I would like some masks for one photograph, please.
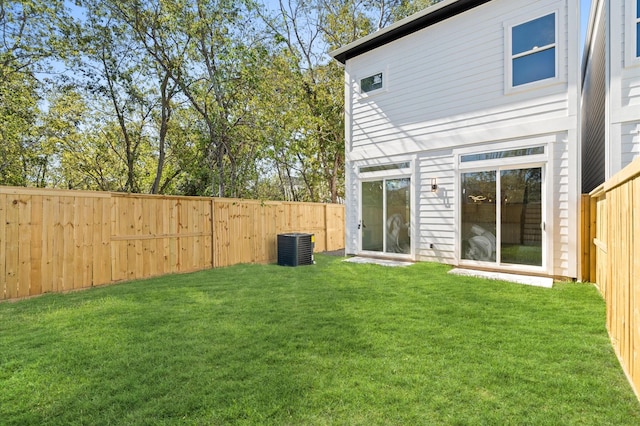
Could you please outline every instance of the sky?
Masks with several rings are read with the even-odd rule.
[[[590,7],[592,0],[580,0],[581,14],[581,46],[584,46],[585,37],[588,25],[590,11]]]

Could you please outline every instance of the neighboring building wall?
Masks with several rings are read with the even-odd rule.
[[[592,16],[596,20],[591,22],[592,26],[584,59],[586,65],[584,69],[582,103],[582,193],[588,193],[605,181],[605,167],[606,163],[605,144],[605,127],[606,83],[606,10],[603,6],[603,2],[595,0],[593,6]]]
[[[636,0],[594,0],[586,49],[582,106],[583,110],[583,192],[589,192],[610,178],[640,155],[640,62],[636,50],[636,8],[637,4]]]
[[[610,65],[608,111],[610,137],[606,145],[608,159],[606,177],[608,179],[638,157],[640,149],[640,139],[638,135],[640,128],[640,59],[636,54],[636,0],[600,0],[608,7],[609,19],[605,21],[609,26]],[[592,67],[598,66],[594,63]]]
[[[526,0],[495,0],[440,23],[348,60],[346,64],[347,159],[348,188],[347,252],[356,253],[358,243],[359,167],[393,161],[397,158],[412,158],[412,179],[415,183],[413,240],[415,248],[413,257],[417,260],[457,263],[459,248],[458,221],[458,148],[475,149],[480,152],[493,150],[497,147],[545,145],[547,158],[547,202],[553,211],[547,212],[547,235],[554,237],[547,247],[550,251],[548,273],[560,276],[577,277],[578,228],[577,216],[580,187],[579,168],[580,159],[578,118],[579,98],[578,41],[567,34],[578,34],[577,1],[544,0],[533,2]],[[509,89],[505,81],[506,65],[505,52],[508,27],[539,17],[556,11],[558,22],[558,79],[551,84],[527,90]],[[384,89],[371,96],[359,94],[358,86],[361,79],[380,72],[386,77]],[[432,177],[437,179],[438,191],[434,193],[429,190]]]

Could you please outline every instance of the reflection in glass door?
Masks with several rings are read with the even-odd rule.
[[[462,210],[462,222],[461,226],[462,244],[462,259],[496,262],[496,220],[497,216],[496,201],[496,171],[482,171],[478,172],[464,173],[461,176],[462,198],[461,202]]]
[[[502,208],[501,219],[501,261],[504,263],[542,266],[542,168],[534,168],[500,171],[501,201]]]
[[[542,244],[542,167],[519,169],[481,171],[461,174],[461,258],[470,260],[511,264],[542,266],[543,253]]]
[[[411,247],[409,222],[410,218],[410,179],[405,177],[400,179],[390,179],[362,182],[361,206],[362,217],[360,225],[362,250],[367,251],[409,254]]]

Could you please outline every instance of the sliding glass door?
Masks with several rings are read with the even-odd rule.
[[[537,266],[542,266],[543,258],[543,236],[542,167],[485,170],[461,173],[461,259],[474,261]]]
[[[410,178],[397,178],[395,179],[385,179],[361,182],[361,219],[360,223],[361,235],[361,247],[363,251],[389,253],[410,254],[411,250],[410,227]]]

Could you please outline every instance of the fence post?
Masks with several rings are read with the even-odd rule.
[[[594,242],[597,236],[597,199],[589,195],[589,207],[590,211],[589,218],[590,218],[589,237],[588,243],[591,249],[589,253],[589,273],[591,282],[596,282],[597,278],[597,258],[596,251],[597,249]]]
[[[211,220],[211,269],[216,269],[216,262],[215,258],[216,250],[215,248],[216,244],[216,232],[215,209],[215,197],[212,197],[210,206],[211,210],[211,216],[210,214]]]

